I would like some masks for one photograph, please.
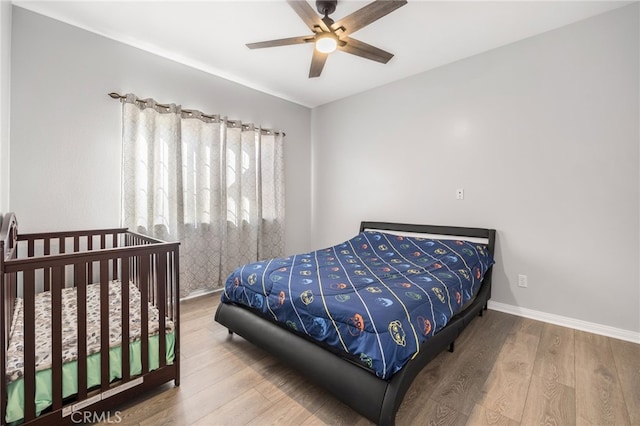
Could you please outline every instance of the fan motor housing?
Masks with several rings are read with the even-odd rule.
[[[316,3],[316,7],[319,13],[326,16],[332,14],[336,9],[337,4],[337,0],[317,0]]]

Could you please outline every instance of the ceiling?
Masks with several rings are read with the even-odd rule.
[[[307,35],[311,31],[284,0],[240,1],[35,1],[13,0],[13,4],[262,91],[308,107],[314,107],[413,75],[632,3],[628,1],[433,1],[409,0],[408,4],[353,34],[352,37],[390,52],[396,55],[385,65],[338,51],[330,54],[320,78],[309,79],[308,75],[313,46],[308,44],[249,50],[245,43]],[[369,3],[368,1],[342,0],[332,18],[336,21]]]

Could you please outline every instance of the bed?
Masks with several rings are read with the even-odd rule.
[[[229,276],[214,319],[227,328],[230,334],[236,333],[294,367],[362,415],[380,425],[392,425],[401,402],[413,380],[429,361],[446,348],[453,351],[455,339],[476,316],[481,316],[491,296],[491,278],[496,231],[491,229],[367,222],[362,222],[359,234],[343,243],[321,250],[280,259],[271,259],[240,267]],[[356,300],[356,307],[342,309],[343,299]],[[391,311],[391,305],[398,307],[399,311]]]
[[[1,424],[71,424],[109,420],[108,410],[147,390],[171,381],[178,387],[180,375],[178,243],[167,243],[120,228],[84,231],[19,234],[16,216],[10,213],[3,216],[0,231],[0,291],[3,302],[0,306],[3,323],[0,332],[3,347],[0,363],[2,381],[1,392]]]

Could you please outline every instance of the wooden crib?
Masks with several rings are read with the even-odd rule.
[[[0,363],[2,382],[0,390],[1,413],[0,420],[2,425],[18,421],[27,424],[70,424],[87,421],[106,420],[106,411],[142,392],[173,380],[178,387],[180,362],[179,321],[178,243],[167,243],[121,229],[19,234],[15,215],[10,213],[3,216],[0,231],[0,314],[3,320],[0,336],[3,345]]]

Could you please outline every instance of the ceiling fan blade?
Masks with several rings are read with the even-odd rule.
[[[378,62],[386,64],[394,55],[381,49],[355,39],[348,37],[343,37],[340,39],[347,44],[337,46],[339,50]]]
[[[309,28],[312,32],[317,33],[316,27],[320,27],[324,33],[330,30],[326,24],[322,21],[320,17],[309,4],[304,0],[287,0],[287,2]]]
[[[271,47],[290,45],[301,44],[314,41],[314,36],[301,36],[299,37],[294,37],[274,40],[259,42],[245,44],[249,49],[255,49]]]
[[[309,73],[309,78],[319,77],[322,71],[328,56],[328,53],[323,53],[314,48],[313,53],[312,60]]]
[[[344,32],[338,33],[340,37],[352,33],[377,20],[404,5],[407,4],[407,0],[376,0],[331,25],[331,27],[335,32],[342,27]]]

